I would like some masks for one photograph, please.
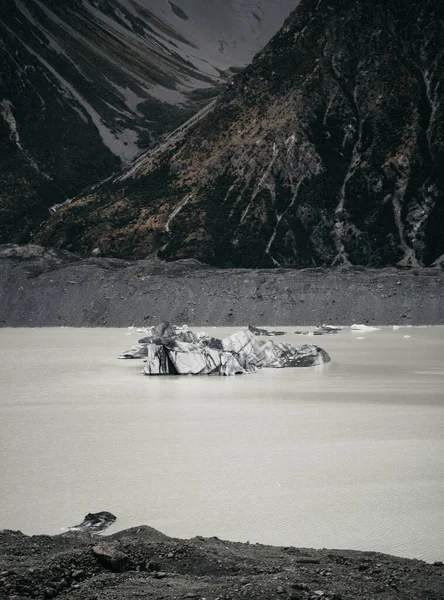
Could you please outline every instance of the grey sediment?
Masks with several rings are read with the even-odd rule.
[[[444,324],[444,272],[440,269],[423,268],[403,269],[393,268],[375,269],[356,266],[335,268],[285,269],[216,269],[194,260],[164,262],[155,258],[133,261],[99,257],[84,258],[67,252],[33,246],[2,245],[0,249],[0,327],[41,327],[45,326],[108,327],[144,326],[166,320],[176,324],[224,326],[264,325],[279,326],[317,325],[321,323],[349,324],[356,323],[387,325],[391,324],[426,325]]]

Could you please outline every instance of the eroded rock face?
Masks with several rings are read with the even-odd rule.
[[[444,74],[443,4],[434,0],[391,2],[378,0],[303,0],[278,34],[243,73],[237,76],[213,109],[183,136],[172,137],[165,151],[146,155],[129,171],[106,188],[96,190],[46,224],[38,239],[46,244],[60,244],[69,249],[75,247],[87,253],[99,243],[104,252],[116,255],[142,257],[157,250],[167,260],[192,257],[220,267],[310,267],[323,265],[412,266],[439,264],[444,254]],[[115,212],[115,225],[105,232],[102,224]]]
[[[231,375],[252,373],[261,368],[309,367],[330,362],[330,357],[324,350],[312,345],[297,347],[285,343],[275,344],[271,341],[260,339],[247,328],[222,340],[203,335],[197,335],[191,332],[184,332],[176,335],[160,336],[152,336],[139,341],[133,348],[121,354],[119,358],[146,358],[143,373],[147,375]],[[171,330],[168,322],[163,325],[165,333]]]

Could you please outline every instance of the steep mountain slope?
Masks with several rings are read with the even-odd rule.
[[[140,159],[124,176],[59,212],[37,236],[37,242],[89,253],[96,247],[109,256],[144,257],[156,251],[166,259],[193,257],[215,265],[252,267],[360,264],[373,266],[396,265],[413,266],[444,262],[444,4],[433,0],[391,0],[303,0],[281,30],[247,70],[238,75],[211,112],[186,131],[179,131],[166,145]]]
[[[228,3],[220,0],[70,0],[0,0],[0,241],[24,241],[47,214],[48,208],[77,194],[87,186],[107,177],[155,142],[161,134],[172,130],[196,112],[218,93],[232,67],[244,67],[280,27],[284,19],[296,5],[297,0],[238,0]]]

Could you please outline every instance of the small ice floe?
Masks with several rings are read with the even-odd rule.
[[[97,513],[90,513],[85,516],[83,522],[78,525],[66,528],[70,531],[77,531],[85,533],[97,534],[102,533],[112,524],[116,521],[117,517],[111,513],[106,511],[104,511]]]
[[[399,330],[401,327],[398,325],[393,325],[393,330]]]
[[[357,340],[363,340],[366,338],[362,337],[356,337]]]
[[[151,334],[154,328],[154,326],[149,326],[151,327],[139,328],[135,328],[135,326],[132,330],[132,333],[143,334]]]
[[[353,324],[351,327],[351,331],[370,332],[378,331],[381,329],[377,327],[369,326],[362,324]]]
[[[271,331],[267,329],[261,328],[256,327],[252,325],[249,325],[248,328],[250,332],[257,336],[280,336],[285,334],[285,332],[283,331]]]
[[[138,344],[133,346],[128,350],[122,353],[117,357],[120,359],[139,359],[144,358],[148,356],[148,351],[146,343]]]
[[[404,335],[403,338],[405,339],[409,339],[412,337],[409,335]]]
[[[174,325],[173,327],[176,332],[184,332],[188,331],[188,325],[184,324],[181,326]]]
[[[338,334],[342,329],[341,327],[323,324],[322,325],[318,327],[315,333],[322,334]]]

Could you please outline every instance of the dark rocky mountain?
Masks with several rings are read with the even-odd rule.
[[[163,134],[174,129],[198,111],[218,93],[234,68],[244,68],[279,28],[298,0],[238,0],[230,2],[215,0],[62,0],[0,0],[0,241],[27,241],[38,224],[47,217],[49,207],[77,195],[88,186],[106,178],[131,161],[141,150],[151,146]]]
[[[127,173],[57,213],[35,238],[41,243],[89,253],[97,248],[104,254],[129,258],[146,256],[155,252],[167,260],[192,257],[217,266],[267,267],[359,264],[380,267],[386,265],[412,266],[438,264],[444,261],[444,4],[435,0],[303,0],[279,32],[247,69],[237,76],[209,113],[170,138],[169,142],[138,160]]]

